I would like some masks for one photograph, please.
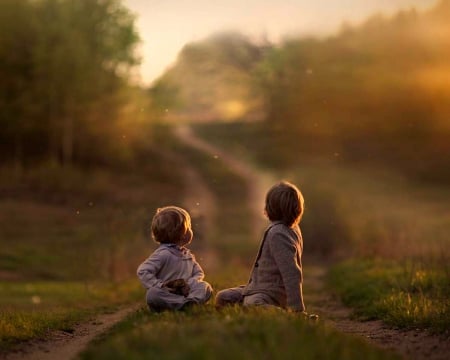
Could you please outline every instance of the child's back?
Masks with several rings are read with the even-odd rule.
[[[179,310],[188,305],[205,303],[212,296],[212,287],[204,280],[204,272],[192,253],[184,246],[192,241],[193,236],[189,214],[184,209],[174,206],[159,208],[152,221],[152,238],[161,245],[137,268],[137,274],[143,285],[147,290],[146,299],[149,308],[156,311],[166,310]]]
[[[216,297],[216,306],[220,307],[229,304],[257,305],[276,306],[302,312],[306,309],[303,302],[302,283],[303,278],[301,258],[303,249],[303,241],[299,226],[304,207],[303,196],[295,185],[287,182],[281,182],[271,187],[266,196],[265,213],[271,222],[264,234],[251,274],[249,282],[245,285],[220,291]]]

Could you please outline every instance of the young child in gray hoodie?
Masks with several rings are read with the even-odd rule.
[[[169,310],[180,310],[192,304],[202,304],[208,301],[212,294],[212,286],[204,280],[204,271],[186,246],[193,240],[193,232],[191,228],[191,218],[187,211],[179,207],[169,206],[158,209],[152,220],[151,228],[153,240],[161,245],[137,268],[137,275],[143,285],[147,289],[146,300],[150,310],[156,311]]]

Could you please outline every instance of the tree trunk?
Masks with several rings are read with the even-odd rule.
[[[63,165],[68,165],[72,164],[73,158],[74,141],[73,128],[73,116],[69,114],[64,117],[62,137],[62,159]]]

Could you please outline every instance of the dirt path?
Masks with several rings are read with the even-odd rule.
[[[196,136],[188,125],[180,125],[175,128],[175,134],[179,140],[190,146],[207,154],[226,164],[229,169],[246,181],[248,198],[247,199],[248,203],[252,205],[250,210],[252,211],[252,228],[254,231],[253,238],[258,239],[261,233],[261,229],[265,226],[266,220],[263,215],[264,201],[265,193],[274,180],[270,174],[264,173],[260,170],[254,169],[246,162],[229,155],[228,153],[213,145]]]
[[[8,354],[0,355],[0,359],[11,360],[63,360],[74,359],[93,339],[109,330],[112,326],[124,319],[128,315],[142,306],[142,304],[137,304],[119,310],[113,313],[99,315],[90,321],[76,325],[73,332],[55,331],[48,336],[49,340],[36,340],[27,342],[16,351]]]
[[[351,309],[344,306],[333,296],[329,292],[325,287],[324,280],[326,269],[323,265],[308,265],[305,270],[305,301],[308,307],[308,311],[320,314],[321,320],[343,332],[364,338],[371,343],[382,348],[394,351],[401,355],[406,359],[448,360],[450,357],[450,340],[442,337],[430,335],[425,331],[419,329],[406,331],[402,330],[394,329],[386,325],[381,321],[367,321],[363,322],[353,320],[351,316]]]

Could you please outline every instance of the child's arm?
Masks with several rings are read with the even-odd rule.
[[[157,278],[156,275],[164,264],[165,258],[159,254],[153,254],[148,258],[138,267],[137,271],[137,275],[141,282],[143,286],[147,289],[154,287],[163,287],[163,281]]]
[[[281,274],[286,291],[287,301],[287,307],[295,311],[304,311],[305,307],[303,302],[302,283],[302,269],[296,258],[301,256],[301,254],[297,254],[297,248],[293,239],[287,234],[283,232],[276,232],[269,239],[269,245],[273,256]]]

